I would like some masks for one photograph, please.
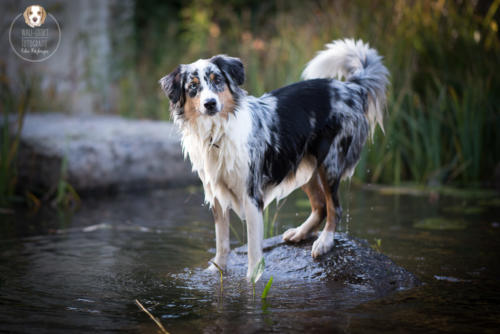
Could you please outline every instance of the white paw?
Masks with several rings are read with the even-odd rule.
[[[329,232],[323,231],[315,242],[313,243],[312,250],[311,254],[313,258],[317,258],[322,255],[326,254],[328,252],[333,248],[334,244],[334,232]]]
[[[212,262],[204,271],[208,273],[210,273],[215,274],[215,273],[219,274],[219,268],[221,269],[222,269],[223,272],[225,269],[225,265],[220,265],[218,264],[219,267],[218,269],[217,266],[215,266]],[[216,261],[213,262],[217,263]]]
[[[204,270],[207,273],[214,274],[219,272],[218,268],[214,265],[212,264]]]
[[[307,234],[303,233],[302,229],[299,227],[295,228],[292,228],[286,231],[283,235],[283,240],[289,242],[298,242],[306,238]]]

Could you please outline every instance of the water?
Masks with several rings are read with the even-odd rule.
[[[265,303],[258,297],[266,282],[266,276],[256,285],[257,296],[253,297],[251,288],[242,277],[226,277],[222,296],[217,276],[206,276],[200,272],[214,254],[214,230],[210,211],[203,206],[201,190],[191,188],[135,194],[121,194],[111,198],[86,199],[81,209],[75,214],[46,212],[33,215],[28,212],[0,216],[0,332],[75,333],[123,331],[133,333],[149,333],[158,331],[154,322],[134,304],[137,298],[156,316],[170,333],[199,332],[341,332],[384,333],[390,331],[417,332],[496,332],[500,327],[500,268],[498,261],[500,246],[500,204],[498,199],[465,199],[461,197],[389,195],[352,186],[349,192],[349,223],[342,225],[353,235],[364,238],[397,263],[416,274],[425,285],[383,297],[339,282],[292,279],[274,283]],[[282,232],[301,223],[308,215],[302,194],[296,191],[284,204],[272,231]],[[451,222],[444,231],[416,223],[430,217],[446,218]],[[233,216],[232,247],[240,245],[237,238],[245,238],[243,225]]]

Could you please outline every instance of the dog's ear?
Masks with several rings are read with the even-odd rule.
[[[239,58],[230,57],[225,55],[218,55],[211,58],[210,61],[217,66],[222,72],[226,78],[232,91],[236,91],[237,87],[243,84],[245,80],[245,73],[243,64]]]
[[[28,6],[25,10],[23,14],[25,21],[26,24],[30,25],[28,13],[31,7],[32,6]]]
[[[182,72],[182,65],[179,65],[173,72],[164,77],[159,80],[159,83],[162,89],[173,104],[176,104],[179,103],[181,107],[184,103],[185,98],[184,89],[184,76]]]
[[[42,10],[42,15],[41,22],[39,23],[43,24],[45,21],[47,14],[46,10],[42,7],[40,7]]]

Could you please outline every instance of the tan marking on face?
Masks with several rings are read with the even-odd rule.
[[[187,121],[193,122],[202,114],[199,112],[200,98],[200,94],[198,94],[194,97],[190,97],[188,94],[186,97],[186,102],[184,106],[184,115]]]
[[[211,73],[210,76],[209,75],[211,81],[213,81],[215,78],[215,74],[213,73]]]
[[[228,120],[229,114],[234,114],[235,101],[227,85],[225,85],[225,89],[221,92],[217,94],[220,102],[222,106],[222,110],[220,111],[219,116]],[[202,115],[200,111],[200,94],[198,93],[195,97],[191,97],[188,95],[186,95],[186,102],[184,106],[184,115],[187,121],[194,121]]]
[[[201,114],[199,110],[200,100],[200,96],[199,91],[196,96],[192,97],[190,97],[186,92],[186,102],[184,106],[184,113],[186,120],[190,121],[192,122],[196,120],[196,118],[200,116]],[[195,77],[191,80],[190,84],[194,83],[198,85],[200,84],[199,77]]]
[[[235,102],[232,94],[229,89],[227,85],[225,85],[225,88],[222,92],[218,93],[219,100],[222,105],[221,116],[221,117],[225,117],[227,120],[229,116],[229,114],[234,114],[234,112]]]

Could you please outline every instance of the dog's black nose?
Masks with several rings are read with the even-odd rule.
[[[37,17],[33,17],[33,21],[36,22],[37,21]]]
[[[217,103],[216,104],[216,100],[212,98],[205,101],[204,106],[207,110],[208,111],[214,111]]]

